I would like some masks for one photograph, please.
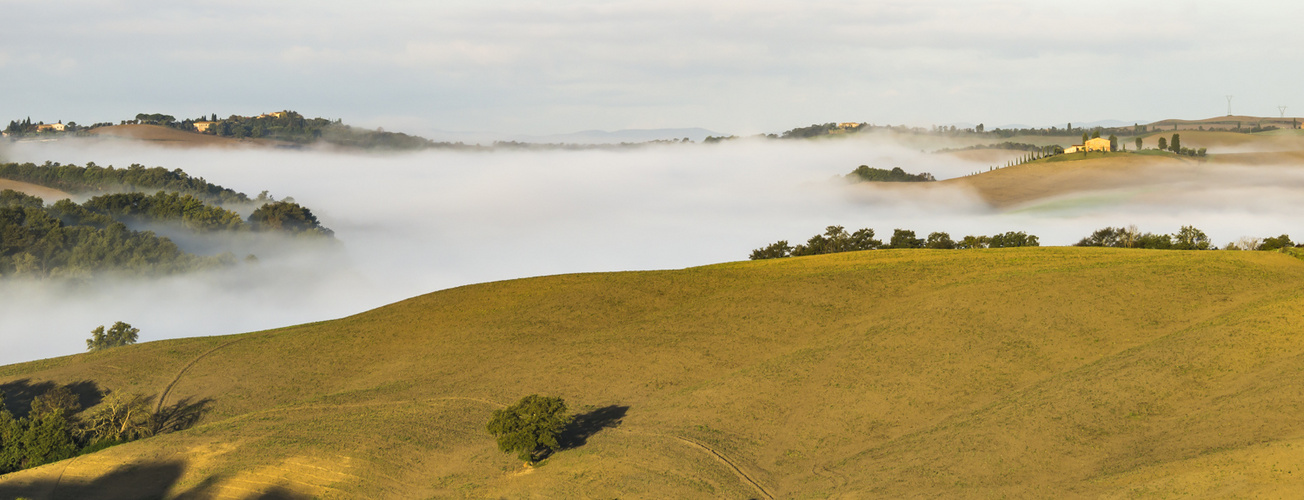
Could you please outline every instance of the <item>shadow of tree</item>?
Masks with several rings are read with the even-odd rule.
[[[34,383],[28,378],[0,384],[0,391],[4,397],[3,403],[15,417],[20,418],[27,416],[30,411],[32,400],[58,386],[55,382],[47,381]],[[104,393],[95,382],[86,380],[66,384],[66,387],[77,397],[81,408],[85,409],[99,404],[103,399]]]
[[[209,409],[208,405],[214,401],[210,398],[206,398],[195,401],[188,397],[183,399],[172,405],[160,408],[154,417],[155,433],[164,433],[184,430],[196,424]]]
[[[221,476],[211,476],[185,491],[173,495],[169,494],[185,471],[185,463],[181,461],[163,461],[155,463],[124,465],[90,481],[42,480],[0,485],[0,499],[27,498],[34,500],[154,499],[171,498],[178,500],[194,500],[214,498],[225,492],[219,491]],[[246,496],[244,500],[304,500],[312,497],[288,489],[282,486],[274,486],[269,489]]]
[[[76,481],[42,480],[13,485],[0,485],[0,498],[69,499],[162,498],[180,477],[184,470],[184,463],[177,461],[167,461],[158,463],[123,465],[104,475],[87,482]]]
[[[586,413],[575,415],[572,421],[562,433],[558,440],[562,450],[567,450],[583,446],[588,439],[603,429],[618,427],[625,416],[630,407],[626,406],[611,405],[592,410]]]

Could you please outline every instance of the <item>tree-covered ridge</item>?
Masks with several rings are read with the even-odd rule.
[[[855,182],[929,182],[937,180],[929,173],[925,172],[918,174],[909,174],[899,167],[895,167],[890,170],[870,167],[866,165],[861,165],[854,170],[849,174],[845,176],[848,181]]]
[[[159,191],[153,195],[136,192],[104,195],[93,198],[80,205],[88,211],[109,216],[117,220],[148,222],[180,222],[184,227],[198,231],[231,230],[241,230],[249,228],[237,213],[215,206],[206,204],[201,200],[190,195]]]
[[[170,240],[148,231],[134,231],[106,216],[83,213],[85,209],[65,200],[50,207],[44,207],[41,199],[10,190],[0,191],[0,276],[57,277],[85,277],[110,272],[138,275],[164,275],[231,264],[235,260],[230,254],[214,257],[203,257],[186,253]],[[72,223],[64,222],[66,217],[81,217]]]
[[[49,187],[73,193],[85,193],[127,191],[155,191],[160,190],[190,195],[205,202],[218,204],[255,202],[245,194],[207,182],[203,177],[192,177],[180,169],[168,170],[162,167],[147,168],[136,163],[124,168],[102,167],[90,161],[84,166],[46,162],[43,166],[30,163],[0,163],[0,177]]]
[[[367,148],[375,147],[405,149],[415,149],[449,144],[436,142],[423,138],[400,133],[361,129],[343,124],[341,120],[331,120],[323,118],[306,118],[295,111],[284,111],[253,117],[233,115],[223,119],[211,118],[214,123],[204,133],[225,137],[242,138],[263,138],[303,144],[307,144],[320,141],[345,146]]]

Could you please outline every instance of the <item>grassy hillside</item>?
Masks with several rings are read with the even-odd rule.
[[[114,447],[94,454],[0,477],[0,497],[105,498],[127,494],[193,498],[254,496],[590,498],[1059,497],[1167,497],[1182,493],[1269,495],[1304,487],[1304,418],[1304,261],[1276,253],[1147,251],[1094,248],[1024,248],[962,251],[888,250],[725,264],[671,271],[563,275],[474,285],[425,295],[348,318],[250,334],[157,342],[0,368],[0,390],[48,383],[94,382],[99,388],[155,394],[170,386],[168,401],[202,402],[209,411],[189,430]],[[564,397],[588,422],[570,437],[571,447],[531,470],[498,449],[482,428],[494,409],[532,392]]]
[[[1007,209],[1058,196],[1100,190],[1143,187],[1149,184],[1171,182],[1173,176],[1190,175],[1192,169],[1197,168],[1201,159],[1168,154],[1150,155],[1127,153],[1092,152],[1085,155],[1078,153],[1055,156],[1033,162],[981,173],[977,175],[950,179],[938,182],[937,186],[963,186],[974,190],[983,200],[997,208]]]

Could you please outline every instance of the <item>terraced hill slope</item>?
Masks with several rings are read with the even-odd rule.
[[[20,388],[55,382],[166,396],[167,402],[202,403],[208,410],[195,427],[0,478],[0,497],[69,498],[151,497],[208,498],[503,497],[507,498],[1166,497],[1184,493],[1272,496],[1304,487],[1304,262],[1281,254],[1254,252],[1178,252],[1088,248],[1018,248],[962,251],[888,250],[714,265],[683,270],[565,275],[482,284],[432,293],[344,319],[241,335],[163,341],[0,368],[0,389]],[[532,470],[500,451],[482,428],[493,410],[531,392],[562,396],[585,417],[566,439],[571,446]]]

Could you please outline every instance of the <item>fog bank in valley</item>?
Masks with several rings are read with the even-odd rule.
[[[1043,245],[1068,245],[1102,226],[1135,224],[1145,232],[1173,232],[1187,223],[1204,229],[1220,246],[1239,237],[1299,233],[1304,168],[1211,166],[1211,174],[1173,181],[1174,188],[1110,192],[1006,212],[993,211],[965,189],[938,186],[924,190],[899,186],[852,190],[836,179],[860,165],[930,172],[940,179],[964,175],[987,167],[875,138],[835,141],[737,141],[708,145],[664,145],[625,150],[457,152],[436,151],[405,154],[353,154],[255,149],[180,149],[147,147],[118,142],[15,143],[2,152],[4,160],[125,166],[134,163],[182,170],[253,196],[264,189],[308,206],[341,242],[337,250],[309,248],[280,251],[250,246],[260,261],[228,271],[149,280],[99,281],[77,285],[7,281],[0,283],[0,364],[80,352],[92,327],[121,320],[141,328],[141,340],[236,333],[340,317],[427,292],[472,283],[558,273],[678,268],[745,259],[751,250],[783,238],[795,244],[831,225],[874,228],[883,240],[896,228],[949,232],[953,237],[1021,230],[1040,236]],[[211,249],[210,242],[177,240],[197,251]]]

